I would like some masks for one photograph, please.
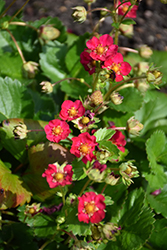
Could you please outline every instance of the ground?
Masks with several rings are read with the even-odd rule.
[[[125,46],[133,48],[137,48],[143,44],[146,44],[152,48],[156,50],[167,50],[167,5],[163,4],[158,0],[144,0],[140,2],[139,7],[137,13],[136,23],[134,26],[134,34],[133,38],[120,37],[119,44],[121,46]],[[76,34],[81,35],[87,32],[91,32],[90,25],[88,21],[82,24],[74,23],[71,15],[72,11],[71,8],[80,5],[84,5],[84,0],[55,0],[57,1],[50,0],[44,1],[46,0],[30,0],[28,4],[24,7],[23,18],[26,21],[32,21],[44,17],[48,16],[57,17],[61,20],[66,27]],[[111,18],[108,17],[100,28],[100,34],[109,33],[111,30]],[[105,6],[109,7],[113,4],[113,0],[97,0],[91,7],[100,7]],[[23,5],[23,0],[17,0],[12,7],[8,12],[8,14],[12,14],[19,8]],[[99,12],[96,12],[93,17],[95,24],[98,19]],[[11,0],[6,0],[6,7],[11,3]]]

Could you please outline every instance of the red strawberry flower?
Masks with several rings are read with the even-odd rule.
[[[46,179],[50,187],[50,188],[54,188],[58,186],[62,186],[69,185],[72,183],[72,176],[73,174],[72,167],[71,165],[61,166],[60,167],[58,163],[54,163],[56,164],[49,164],[48,167],[42,175],[42,177],[46,177]]]
[[[115,144],[120,151],[125,152],[125,147],[124,147],[126,144],[125,136],[123,135],[121,131],[117,130],[116,130],[115,134],[109,139],[113,144]],[[112,125],[108,128],[113,128],[115,127],[112,122],[110,122],[108,123]]]
[[[129,63],[123,61],[123,57],[121,53],[117,53],[113,58],[110,58],[105,61],[104,64],[103,68],[108,68],[106,69],[111,70],[115,72],[116,76],[115,81],[116,79],[116,82],[122,81],[123,80],[123,76],[125,76],[129,74],[131,70],[131,67]]]
[[[119,0],[118,5],[120,5],[118,8],[118,15],[122,15],[123,16],[125,14],[129,7],[130,6],[132,5],[131,2],[128,2],[121,4],[121,0],[120,2]],[[138,8],[137,4],[136,6],[135,4],[126,15],[126,17],[132,18],[136,18],[137,15],[136,12]]]
[[[113,44],[113,40],[111,36],[107,34],[103,35],[98,39],[97,37],[94,37],[88,41],[87,41],[86,45],[90,51],[90,57],[95,60],[98,61],[98,60],[105,61],[110,55],[110,57],[115,55],[117,51],[118,47],[118,46]]]
[[[80,61],[83,66],[84,66],[85,70],[89,72],[89,73],[91,76],[94,72],[95,74],[96,65],[96,61],[90,57],[90,55],[88,51],[86,50],[88,49],[84,49],[84,50],[80,55],[81,60]]]
[[[46,136],[49,141],[58,143],[60,141],[67,138],[70,133],[71,132],[68,124],[64,121],[62,121],[58,119],[56,119],[49,121],[49,124],[44,127],[44,128],[46,135]]]
[[[79,202],[78,209],[78,219],[81,223],[82,220],[84,223],[90,223],[88,222],[94,223],[98,223],[103,220],[105,216],[105,212],[104,210],[106,206],[104,202],[105,198],[103,195],[94,193],[95,192],[88,192],[81,196],[83,197],[78,197]]]
[[[74,102],[70,100],[66,100],[66,102],[65,100],[61,106],[61,110],[59,115],[62,120],[67,120],[69,121],[77,119],[79,117],[83,116],[85,112],[85,108],[83,106],[81,101],[79,100],[77,100]]]
[[[91,136],[88,132],[80,133],[78,137],[73,137],[72,139],[73,143],[71,148],[70,151],[73,154],[77,157],[79,158],[82,157],[82,160],[86,165],[87,161],[92,161],[92,159],[95,159],[95,154],[94,156],[93,151],[95,150],[95,146],[99,143],[96,142],[96,138],[95,136]]]

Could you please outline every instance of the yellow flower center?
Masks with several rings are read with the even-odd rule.
[[[129,7],[128,5],[123,5],[122,8],[123,13],[126,13]]]
[[[89,215],[90,216],[92,216],[97,209],[97,208],[94,203],[94,201],[89,202],[91,203],[86,203],[85,206],[85,213]]]
[[[90,119],[87,117],[83,117],[81,121],[82,124],[86,124],[89,123]]]
[[[63,130],[61,126],[56,126],[58,127],[54,127],[52,130],[52,133],[56,136],[62,134]]]
[[[127,174],[130,174],[132,172],[132,168],[128,166],[124,172]]]
[[[60,181],[64,179],[64,174],[59,172],[57,174],[56,172],[53,178],[57,181]]]
[[[82,154],[84,155],[88,154],[91,148],[91,146],[89,146],[86,142],[85,144],[81,144],[79,149]]]
[[[76,116],[77,112],[78,112],[75,107],[71,107],[68,111],[70,117],[72,117]]]
[[[116,74],[120,69],[120,65],[118,64],[113,63],[112,67],[111,68]]]
[[[96,50],[97,54],[103,54],[105,50],[105,48],[101,46],[98,46]]]

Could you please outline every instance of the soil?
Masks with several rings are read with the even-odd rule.
[[[119,43],[120,46],[124,46],[136,49],[141,45],[146,44],[153,49],[158,50],[167,50],[167,3],[166,5],[162,3],[158,0],[144,0],[140,2],[139,7],[137,13],[137,18],[135,18],[136,23],[134,26],[134,34],[133,38],[127,38],[123,36],[120,36]],[[55,0],[57,1],[49,0],[30,0],[24,9],[23,14],[23,20],[27,21],[31,21],[45,17],[50,16],[54,17],[58,17],[66,27],[74,33],[78,35],[82,35],[86,32],[91,32],[90,24],[88,20],[82,24],[75,23],[71,15],[72,11],[71,8],[79,5],[82,6],[86,6],[83,0]],[[102,34],[109,33],[111,30],[111,24],[112,20],[108,16],[101,26],[99,32]],[[96,3],[92,4],[92,8],[97,7],[109,7],[113,4],[113,0],[96,0]],[[17,0],[12,7],[7,13],[11,15],[24,4],[22,0]],[[93,22],[96,23],[99,19],[99,12],[93,12]],[[6,7],[11,3],[11,0],[6,0]]]

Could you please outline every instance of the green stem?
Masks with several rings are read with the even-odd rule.
[[[109,98],[110,94],[118,88],[125,83],[129,82],[130,81],[141,79],[146,78],[145,74],[144,76],[133,77],[126,80],[122,81],[116,85],[110,88],[104,97],[104,99],[106,102]]]
[[[62,187],[60,185],[59,188],[62,195],[63,206],[64,205],[65,207],[65,195]],[[65,215],[67,218],[68,213],[67,212],[67,208],[65,211]]]
[[[153,248],[147,243],[147,242],[143,245],[146,246],[148,249],[153,250],[155,249]]]
[[[11,32],[7,29],[6,30],[10,35],[13,41],[14,42],[17,49],[22,60],[23,64],[27,62],[26,61],[20,48],[17,42]]]
[[[129,83],[131,84],[126,84],[122,86],[121,86],[117,89],[114,91],[119,91],[119,90],[131,87],[134,87],[135,86],[134,83]]]
[[[17,0],[13,0],[12,2],[4,11],[0,16],[0,20],[4,15],[12,6]]]
[[[108,184],[106,182],[101,192],[101,194],[105,192],[104,191],[106,188]]]
[[[16,25],[21,26],[25,26],[29,27],[33,29],[37,32],[38,32],[38,29],[37,29],[31,25],[28,24],[24,22],[10,22],[10,25]]]
[[[120,47],[119,45],[118,50],[122,51],[121,50],[128,52],[130,52],[138,54],[140,52],[137,50],[125,47]]]
[[[88,10],[87,13],[88,13],[96,11],[105,11],[111,14],[112,14],[112,11],[109,10],[105,8],[96,8],[94,9]]]
[[[54,86],[57,84],[63,82],[61,81],[70,80],[76,80],[83,83],[89,88],[91,88],[91,86],[86,82],[82,79],[73,77],[68,77],[70,78],[65,78],[56,82],[51,85]]]
[[[89,178],[88,180],[83,187],[79,194],[80,197],[84,191],[91,181]]]
[[[98,72],[97,73],[93,83],[92,89],[93,93],[95,91],[98,80],[99,75],[100,71]]]
[[[9,23],[20,13],[25,6],[30,0],[27,0],[22,6],[15,14],[10,20]]]

